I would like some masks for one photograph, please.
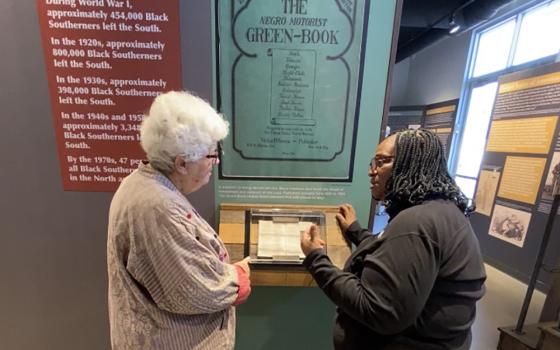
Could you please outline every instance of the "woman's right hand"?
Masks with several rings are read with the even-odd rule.
[[[238,266],[246,273],[249,278],[250,274],[250,266],[249,268],[250,257],[245,257],[244,259],[233,264],[234,265]]]
[[[346,203],[339,206],[339,212],[336,216],[337,221],[340,228],[343,234],[347,231],[348,227],[357,220],[357,218],[356,213],[354,209],[351,205]]]

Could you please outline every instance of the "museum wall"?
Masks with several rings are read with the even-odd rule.
[[[424,105],[455,99],[460,97],[469,47],[472,33],[476,26],[454,36],[450,35],[440,40],[396,64],[393,71],[393,84],[391,92],[390,106],[399,106]],[[492,18],[498,18],[519,8],[535,2],[535,0],[513,0],[496,12]]]
[[[391,106],[403,106],[407,105],[406,95],[407,91],[408,82],[410,67],[410,58],[407,58],[395,64],[393,68],[392,84],[391,88],[390,103]]]
[[[0,125],[3,135],[0,139],[0,148],[2,163],[0,174],[0,276],[2,283],[0,290],[0,308],[2,312],[0,332],[0,349],[18,350],[23,349],[60,350],[65,349],[94,350],[109,349],[109,331],[107,311],[106,238],[107,215],[112,193],[63,191],[54,131],[35,1],[4,0],[0,4],[0,41],[2,48],[0,71],[0,101],[2,108]],[[182,51],[198,52],[182,63],[183,85],[207,99],[211,99],[211,32],[199,28],[210,27],[211,12],[209,2],[182,0],[181,7],[190,6],[182,18]],[[206,186],[190,199],[204,216],[213,221],[213,186]]]
[[[390,102],[391,106],[402,106],[425,105],[459,98],[461,90],[471,34],[471,30],[456,36],[450,36],[439,41],[425,49],[401,61],[394,66],[393,83]]]

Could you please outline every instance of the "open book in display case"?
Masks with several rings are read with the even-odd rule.
[[[236,262],[247,256],[251,256],[251,281],[253,286],[316,286],[315,282],[302,264],[304,256],[300,247],[300,235],[309,228],[312,224],[317,225],[321,237],[326,243],[325,249],[328,256],[337,267],[342,268],[351,251],[350,246],[343,237],[336,221],[338,207],[334,206],[277,205],[267,204],[253,204],[221,203],[220,210],[219,235],[226,245],[229,253],[231,262]]]

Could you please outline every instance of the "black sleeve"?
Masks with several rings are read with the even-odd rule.
[[[357,220],[350,225],[344,234],[345,237],[352,243],[357,246],[365,239],[371,237],[372,237],[372,233],[367,230],[368,229],[363,229]]]
[[[374,252],[366,256],[363,262],[364,266],[360,278],[350,272],[344,272],[334,266],[321,248],[313,251],[304,259],[304,264],[325,293],[344,313],[378,333],[384,335],[395,334],[402,331],[411,325],[416,320],[424,306],[433,286],[438,270],[438,264],[434,250],[430,241],[415,234],[403,234],[386,241]]]

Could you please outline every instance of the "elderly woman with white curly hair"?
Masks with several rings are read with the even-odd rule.
[[[235,315],[234,306],[244,302],[250,293],[249,269],[247,259],[231,265],[225,246],[213,229],[195,210],[186,197],[209,182],[213,165],[219,163],[218,142],[228,134],[228,124],[207,102],[186,92],[169,92],[156,97],[140,129],[142,147],[146,153],[148,161],[142,164],[122,182],[111,203],[109,218],[107,251],[109,283],[109,317],[113,350],[217,349],[234,349]]]

